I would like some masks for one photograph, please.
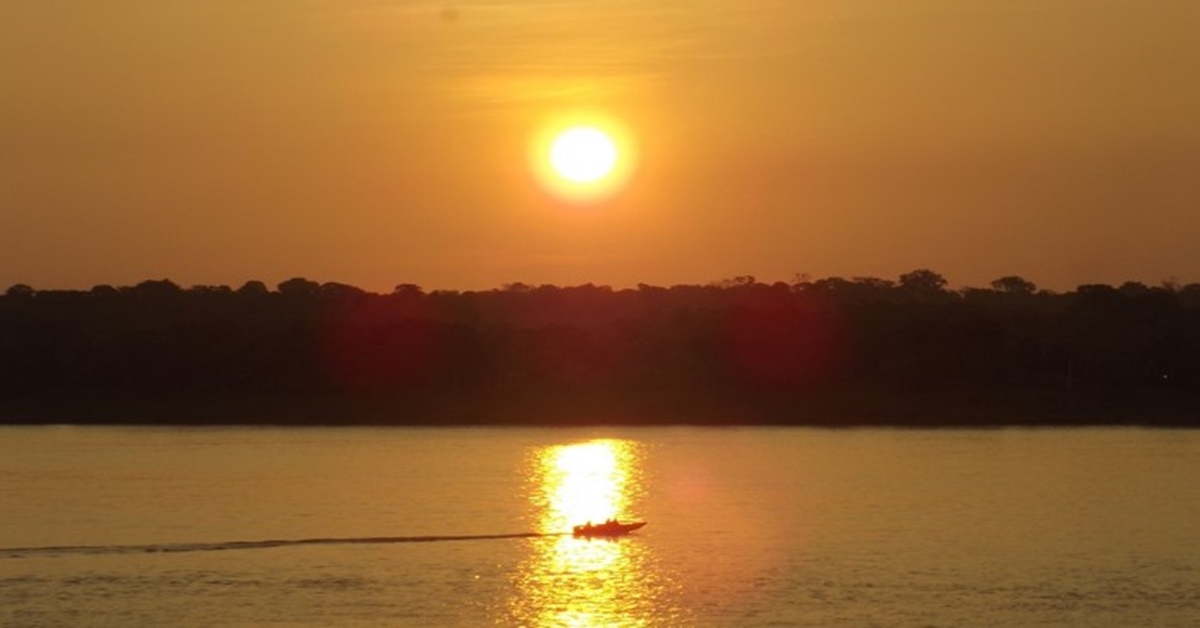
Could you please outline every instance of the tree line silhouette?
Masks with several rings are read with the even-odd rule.
[[[166,279],[125,287],[98,286],[88,291],[40,290],[17,284],[0,296],[0,422],[317,423],[471,424],[698,423],[961,425],[1108,423],[1200,425],[1200,285],[1084,285],[1063,294],[1040,289],[1020,276],[1002,277],[986,288],[948,289],[944,276],[923,268],[890,280],[870,277],[807,279],[766,284],[746,275],[706,285],[640,286],[634,289],[513,284],[486,291],[428,291],[406,283],[383,295],[350,286],[295,277],[270,290],[264,283],[183,288]]]

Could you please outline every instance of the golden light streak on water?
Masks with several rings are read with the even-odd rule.
[[[660,600],[664,581],[655,571],[650,548],[637,536],[614,539],[580,539],[567,535],[534,541],[531,555],[516,579],[516,594],[509,607],[514,621],[523,625],[584,627],[599,626],[641,626],[660,623],[663,615]],[[579,443],[541,448],[532,454],[527,470],[527,487],[535,521],[543,532],[569,532],[573,526],[589,521],[600,522],[612,517],[630,521],[639,519],[639,510],[646,493],[641,484],[643,451],[638,443],[621,440],[593,440]]]
[[[544,452],[541,462],[542,489],[545,495],[544,502],[547,506],[542,514],[542,525],[547,529],[567,530],[573,526],[588,521],[598,522],[622,515],[630,500],[627,491],[636,456],[632,444],[625,441],[594,441],[586,443],[552,448]]]

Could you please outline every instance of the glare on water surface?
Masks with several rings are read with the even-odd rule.
[[[649,548],[637,536],[619,539],[581,539],[565,534],[538,540],[516,583],[518,594],[510,609],[521,624],[548,626],[646,625],[661,617],[662,578],[654,572]],[[644,493],[640,483],[642,451],[637,443],[620,440],[596,440],[580,443],[541,448],[532,455],[527,469],[528,493],[540,530],[549,533],[567,533],[575,525],[609,519],[637,520]]]
[[[632,487],[631,476],[635,471],[636,453],[632,444],[624,441],[594,441],[586,443],[551,448],[543,451],[539,463],[540,495],[534,499],[542,502],[541,524],[546,531],[569,530],[572,526],[589,521],[598,522],[614,517],[630,515],[625,510],[630,506]]]

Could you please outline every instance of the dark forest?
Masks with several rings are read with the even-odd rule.
[[[1042,290],[1020,276],[1000,277],[987,288],[949,289],[941,274],[917,269],[894,281],[875,278],[805,278],[768,284],[743,276],[711,284],[627,289],[514,285],[486,291],[428,291],[407,283],[384,295],[342,284],[290,279],[271,289],[262,283],[183,288],[166,279],[128,287],[99,286],[87,291],[40,290],[14,285],[0,297],[0,423],[323,424],[726,424],[960,426],[1109,424],[1200,425],[1200,285],[1083,285],[1068,293]]]

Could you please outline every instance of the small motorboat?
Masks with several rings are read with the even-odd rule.
[[[574,526],[573,531],[573,536],[590,538],[593,537],[613,537],[622,536],[645,526],[646,522],[621,523],[615,519],[611,519],[600,524],[593,524],[589,522],[587,524]]]

